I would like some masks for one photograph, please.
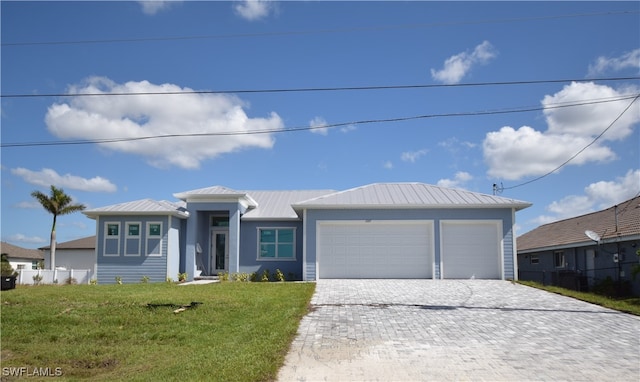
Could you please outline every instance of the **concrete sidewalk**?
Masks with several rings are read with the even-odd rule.
[[[319,280],[312,302],[313,311],[302,320],[298,332],[279,375],[279,381],[450,381],[468,380],[513,381],[640,381],[640,318],[590,304],[505,281],[481,280]]]

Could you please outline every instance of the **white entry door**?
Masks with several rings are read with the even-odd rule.
[[[210,274],[217,274],[221,272],[228,272],[229,257],[228,230],[212,229],[211,232],[211,242],[209,267],[210,269]]]

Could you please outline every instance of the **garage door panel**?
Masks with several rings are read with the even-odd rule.
[[[458,278],[465,279],[470,278],[501,279],[501,245],[499,224],[495,222],[450,222],[442,224],[441,233],[442,240],[441,245],[442,250],[443,278]]]
[[[318,250],[319,278],[432,278],[432,223],[422,221],[414,222],[342,222],[320,223],[318,233]]]

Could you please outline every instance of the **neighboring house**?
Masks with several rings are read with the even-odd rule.
[[[517,238],[519,279],[530,280],[577,289],[588,289],[609,278],[613,281],[621,281],[631,283],[634,293],[640,294],[640,275],[633,280],[632,267],[639,264],[639,258],[636,254],[640,244],[640,197],[635,197],[616,206],[596,212],[543,225]],[[588,236],[587,231],[595,239],[600,238],[599,243]]]
[[[38,269],[38,265],[44,258],[42,251],[34,249],[28,249],[16,246],[5,242],[1,242],[0,247],[0,253],[7,253],[7,258],[15,271],[24,269],[27,270]]]
[[[419,183],[383,183],[367,185],[339,192],[328,190],[286,191],[238,191],[220,186],[216,186],[173,194],[180,202],[155,201],[148,199],[87,210],[82,213],[96,220],[98,283],[112,283],[118,275],[124,282],[139,282],[144,275],[155,281],[177,277],[178,272],[186,272],[189,280],[198,274],[273,272],[278,269],[289,279],[316,280],[322,278],[420,278],[447,279],[470,278],[509,279],[517,277],[514,228],[515,212],[532,205],[526,202],[501,197]]]
[[[59,269],[73,270],[90,270],[92,274],[95,274],[97,266],[96,255],[96,236],[87,237],[56,244],[55,266]],[[50,269],[51,262],[50,255],[50,246],[38,248],[44,252],[45,269]]]

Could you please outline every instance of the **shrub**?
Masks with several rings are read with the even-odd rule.
[[[121,285],[123,284],[122,279],[120,276],[116,276],[115,278],[116,284]]]
[[[282,273],[280,269],[276,269],[275,274],[275,279],[278,281],[283,282],[285,281],[285,277],[283,273]]]
[[[148,276],[144,275],[144,277],[143,275],[140,281],[142,282],[140,283],[148,283],[150,279]]]
[[[219,281],[224,282],[228,281],[230,280],[230,276],[228,272],[219,272],[218,275]]]
[[[42,281],[43,277],[40,273],[33,275],[32,278],[34,282],[35,285],[37,285]]]
[[[91,284],[89,285],[96,285],[98,284],[97,279],[93,278],[94,279],[91,279],[89,283]]]
[[[13,276],[17,275],[17,273],[13,268],[10,263],[7,257],[8,256],[5,252],[1,256],[1,265],[0,272],[2,276]]]
[[[179,282],[183,282],[187,280],[188,276],[189,275],[185,272],[183,273],[178,273],[178,280]]]
[[[262,282],[266,282],[270,281],[270,274],[268,269],[265,269],[262,274],[261,279]]]
[[[69,277],[68,278],[64,280],[66,281],[64,283],[67,285],[75,285],[77,284],[77,280],[75,278]]]

